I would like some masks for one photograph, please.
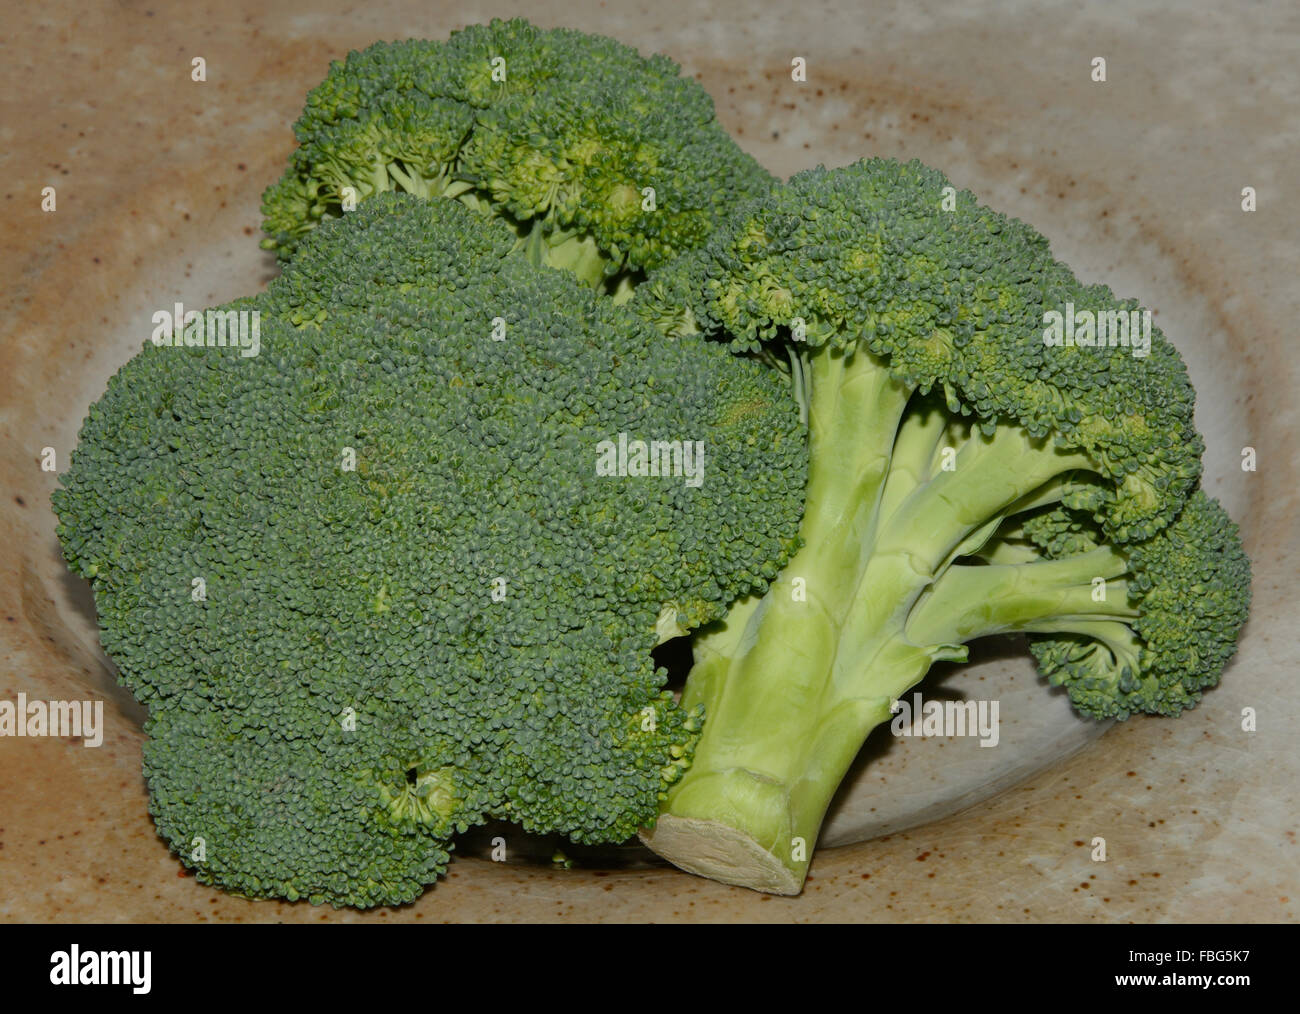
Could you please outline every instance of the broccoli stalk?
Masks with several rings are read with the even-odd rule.
[[[1180,360],[1158,332],[1146,357],[1115,349],[1045,347],[1041,314],[1059,303],[1114,307],[1109,291],[1081,287],[1028,228],[976,206],[968,194],[943,211],[944,177],[924,167],[872,160],[843,170],[802,173],[718,234],[705,250],[649,280],[633,304],[668,333],[704,332],[784,368],[807,421],[810,461],[800,548],[762,598],[747,599],[693,641],[697,660],[681,702],[707,715],[692,765],[669,793],[646,843],[683,869],[770,892],[799,893],[826,808],[865,739],[937,660],[965,661],[970,640],[1015,630],[1037,635],[1034,652],[1050,682],[1065,686],[1076,709],[1097,719],[1124,718],[1137,710],[1176,715],[1216,682],[1246,615],[1250,573],[1232,524],[1218,505],[1196,491],[1201,443],[1191,423],[1192,393]]]

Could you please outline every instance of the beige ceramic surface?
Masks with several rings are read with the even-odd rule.
[[[1300,154],[1296,106],[1300,14],[1283,2],[1226,13],[1184,5],[771,3],[729,17],[730,4],[270,4],[34,4],[8,15],[0,37],[3,316],[0,320],[0,698],[104,698],[109,732],[98,750],[67,741],[0,738],[0,920],[551,920],[1293,920],[1300,903],[1295,728],[1297,499],[1296,238],[1290,206]],[[1254,615],[1224,685],[1181,721],[1137,720],[1105,730],[1074,720],[1008,644],[982,651],[980,664],[931,681],[937,692],[1001,698],[1004,745],[983,751],[970,740],[877,740],[831,815],[826,842],[889,836],[818,852],[803,897],[777,899],[663,870],[592,873],[463,860],[415,905],[363,914],[236,899],[194,884],[154,834],[139,770],[141,709],[115,685],[98,646],[89,591],[62,568],[48,503],[55,477],[39,467],[43,447],[54,447],[62,470],[84,410],[143,339],[153,307],[210,305],[262,287],[275,269],[257,249],[259,196],[293,145],[288,127],[329,61],[379,38],[440,37],[461,24],[514,14],[600,32],[677,59],[715,96],[724,125],[776,174],[873,155],[923,158],[994,206],[1035,223],[1084,278],[1142,298],[1184,354],[1199,392],[1198,423],[1207,438],[1206,485],[1239,519],[1256,572]],[[40,212],[40,189],[57,187],[58,211]],[[207,59],[208,82],[190,82],[191,57]],[[1259,212],[1240,211],[1243,186],[1258,190]],[[808,59],[808,82],[790,81],[792,57]],[[1092,57],[1107,58],[1108,82],[1089,80]],[[1258,449],[1258,472],[1240,470],[1245,445]],[[1258,732],[1239,730],[1244,707],[1259,712]],[[1093,837],[1107,839],[1107,862],[1090,861]]]

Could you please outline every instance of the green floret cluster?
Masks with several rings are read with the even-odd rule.
[[[106,647],[124,682],[150,710],[145,765],[158,829],[200,879],[242,894],[362,906],[410,901],[445,867],[452,834],[492,817],[584,842],[621,841],[652,820],[661,795],[690,759],[700,715],[677,706],[649,655],[664,628],[683,631],[722,615],[730,601],[771,578],[794,546],[806,453],[795,409],[775,374],[699,339],[663,343],[608,300],[511,252],[512,240],[458,204],[385,194],[314,234],[267,294],[228,307],[261,312],[261,352],[149,345],[117,374],[90,414],[55,504],[68,563],[92,581]],[[706,480],[695,488],[674,477],[633,481],[596,475],[597,443],[623,434],[704,441]]]
[[[811,459],[800,549],[765,594],[743,601],[694,641],[696,663],[681,701],[708,716],[690,770],[670,789],[657,826],[642,837],[682,868],[763,890],[797,894],[828,803],[867,735],[938,660],[965,661],[970,640],[1010,630],[1029,634],[1039,667],[1085,716],[1123,719],[1136,712],[1177,715],[1217,682],[1247,615],[1250,571],[1235,528],[1221,507],[1198,490],[1203,444],[1193,425],[1194,393],[1178,353],[1154,327],[1148,345],[1049,345],[1043,323],[1070,304],[1097,314],[1139,310],[1104,287],[1081,284],[1032,228],[985,208],[921,163],[867,160],[842,169],[808,171],[742,209],[705,246],[648,277],[630,305],[667,336],[705,335],[786,375],[807,425]]]
[[[1093,720],[1181,714],[1218,682],[1250,609],[1250,568],[1235,524],[1203,490],[1194,396],[1182,358],[1136,302],[1080,281],[1033,228],[984,207],[933,168],[877,158],[775,181],[720,130],[710,97],[672,62],[599,37],[512,20],[467,28],[445,41],[381,42],[336,64],[308,97],[288,169],[264,195],[265,233],[284,270],[264,293],[219,309],[259,316],[259,349],[146,344],[91,409],[54,504],[66,560],[93,584],[104,646],[149,714],[144,764],[158,831],[200,880],[243,895],[363,907],[412,901],[445,870],[456,834],[493,819],[587,844],[641,840],[683,869],[764,891],[798,893],[830,801],[866,738],[938,661],[965,661],[974,639],[1024,633],[1044,679]],[[1123,341],[1059,343],[1047,323],[1076,308]],[[694,663],[679,699],[650,652],[688,635]]]
[[[1114,607],[1087,600],[1071,587],[1075,617],[1051,622],[1062,638],[1041,633],[1030,636],[1030,649],[1051,684],[1065,686],[1076,709],[1093,717],[1123,719],[1141,712],[1175,716],[1199,702],[1203,690],[1213,687],[1236,649],[1236,638],[1247,617],[1250,598],[1250,566],[1239,540],[1238,529],[1217,502],[1198,489],[1187,501],[1177,519],[1155,538],[1130,545],[1123,554],[1102,546],[1063,552],[1055,541],[1043,546],[1042,555],[1093,580],[1104,576],[1110,589],[1123,593]],[[972,593],[986,594],[998,585],[971,586]],[[1034,516],[1025,523],[1031,538],[1044,539],[1034,531]]]
[[[444,41],[411,40],[376,44],[333,64],[327,78],[311,92],[295,131],[299,144],[283,177],[263,198],[265,245],[286,260],[319,221],[340,215],[347,187],[357,202],[386,190],[455,198],[509,226],[534,262],[567,268],[592,285],[624,293],[646,271],[703,242],[721,216],[737,203],[764,192],[776,181],[733,143],[716,121],[711,97],[666,56],[645,57],[613,40],[566,29],[542,30],[520,19],[467,27]]]

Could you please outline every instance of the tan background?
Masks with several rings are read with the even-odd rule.
[[[109,735],[97,751],[61,740],[0,739],[0,920],[553,920],[1293,920],[1300,905],[1300,854],[1297,850],[1297,511],[1296,228],[1300,14],[1287,2],[1222,12],[1207,4],[758,4],[273,4],[228,0],[206,4],[124,3],[26,5],[9,10],[0,28],[0,310],[0,699],[104,697]],[[259,288],[274,270],[257,248],[259,198],[293,146],[289,126],[330,61],[380,38],[439,37],[465,23],[512,15],[609,34],[648,52],[667,51],[714,94],[723,124],[775,173],[873,155],[923,158],[994,206],[1035,223],[1083,277],[1141,296],[1185,355],[1199,391],[1198,423],[1207,436],[1206,485],[1240,520],[1256,573],[1254,616],[1224,685],[1181,721],[1131,720],[1067,760],[965,813],[885,838],[818,853],[803,897],[767,897],[664,870],[592,874],[463,860],[415,905],[363,914],[236,899],[194,883],[154,834],[139,773],[140,709],[110,681],[98,648],[86,588],[62,571],[47,500],[55,478],[38,467],[42,447],[55,447],[62,470],[85,408],[142,339],[149,306],[207,306]],[[1258,448],[1259,471],[1244,474],[1237,463],[1244,445]],[[1091,57],[1107,57],[1109,82],[1089,81]],[[40,212],[40,187],[58,188],[58,212]],[[791,57],[808,58],[808,83],[790,82]],[[1243,214],[1240,189],[1257,188],[1260,211]],[[190,82],[190,58],[206,58],[208,82]],[[1088,841],[1105,836],[1109,860],[1092,863]],[[1239,731],[1241,708],[1258,710],[1258,732]]]

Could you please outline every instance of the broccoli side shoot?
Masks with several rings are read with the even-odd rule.
[[[786,375],[807,425],[811,458],[801,548],[765,594],[739,602],[723,622],[698,634],[683,707],[703,706],[706,718],[691,770],[673,786],[647,843],[675,864],[707,876],[781,894],[799,892],[827,805],[866,737],[937,660],[965,660],[970,640],[1002,631],[1027,631],[1041,669],[1085,716],[1121,719],[1139,711],[1176,715],[1217,682],[1247,615],[1250,573],[1235,527],[1218,504],[1197,491],[1203,445],[1192,421],[1194,394],[1179,355],[1156,329],[1139,345],[1048,345],[1043,315],[1073,306],[1099,315],[1137,310],[1104,287],[1082,285],[1030,227],[978,206],[967,192],[945,211],[946,178],[916,163],[869,160],[838,170],[807,171],[747,208],[704,247],[646,280],[630,304],[667,334],[704,334]]]
[[[89,415],[54,503],[67,562],[92,582],[105,646],[126,685],[149,709],[145,765],[157,829],[200,880],[240,894],[363,907],[412,901],[445,867],[455,833],[493,817],[584,842],[619,842],[653,819],[663,794],[690,761],[699,715],[675,703],[649,653],[660,638],[718,618],[734,598],[763,589],[794,549],[807,457],[796,413],[779,376],[698,338],[667,342],[565,273],[536,268],[512,250],[511,238],[457,203],[386,194],[316,231],[266,294],[222,309],[260,312],[260,355],[219,347],[146,347],[119,371]],[[699,442],[701,467],[688,474],[601,474],[600,447],[621,439]]]
[[[299,144],[283,177],[263,196],[265,246],[287,260],[307,233],[321,221],[342,214],[345,200],[362,201],[385,190],[454,198],[508,225],[533,262],[569,269],[586,282],[623,298],[642,273],[705,241],[717,220],[736,203],[764,192],[776,181],[733,143],[716,121],[711,97],[666,56],[642,57],[633,49],[606,38],[567,29],[542,30],[519,18],[469,27],[442,41],[381,42],[332,65],[327,78],[311,92],[295,130]]]

